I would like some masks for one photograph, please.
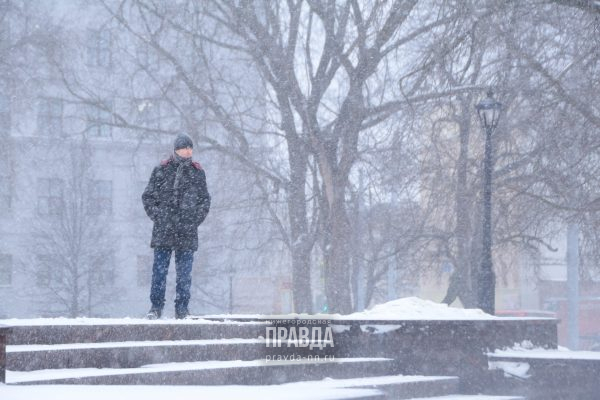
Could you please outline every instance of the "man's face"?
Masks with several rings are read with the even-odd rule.
[[[189,147],[185,148],[184,148],[176,150],[175,153],[181,157],[185,158],[189,158],[192,157],[193,149]]]

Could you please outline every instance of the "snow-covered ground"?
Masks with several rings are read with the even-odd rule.
[[[347,315],[342,315],[337,318],[342,319],[364,319],[387,320],[401,319],[402,320],[453,320],[496,319],[496,317],[486,313],[479,309],[468,309],[453,307],[417,297],[407,297],[376,305],[368,310]]]
[[[286,318],[309,319],[340,320],[480,320],[495,319],[499,318],[486,313],[479,309],[466,309],[454,307],[415,297],[406,297],[376,305],[368,310],[345,315],[337,314],[298,314],[296,313],[281,315],[241,314],[225,314],[207,315],[206,318],[218,318],[222,319],[233,318]]]
[[[383,321],[406,320],[492,320],[531,319],[526,317],[499,317],[492,315],[486,313],[480,309],[467,309],[455,307],[416,297],[406,297],[376,305],[369,309],[364,311],[345,315],[335,314],[297,314],[275,315],[246,314],[210,315],[204,316],[207,318],[218,318],[222,319],[233,318],[289,318],[306,319],[345,320],[374,320]],[[542,317],[535,317],[534,319],[545,319]]]
[[[56,385],[22,386],[10,386],[0,384],[0,400],[104,400],[108,399],[147,400],[163,400],[167,399],[186,400],[197,400],[201,399],[218,400],[236,400],[240,399],[249,400],[326,400],[376,397],[382,393],[377,389],[361,388],[356,386],[369,386],[375,384],[393,383],[393,377],[383,377],[379,378],[364,378],[360,380],[331,380],[299,382],[280,385],[256,386],[116,386]],[[451,395],[434,398],[438,400],[512,400],[516,397],[508,397],[477,395]]]
[[[370,386],[432,381],[448,377],[404,376],[384,376],[378,377],[347,379],[326,379],[318,381],[297,382],[278,385],[242,386],[150,386],[140,385],[136,386],[78,385],[16,385],[0,385],[0,400],[34,400],[39,399],[48,400],[52,399],[69,400],[104,400],[111,398],[134,400],[160,400],[171,399],[184,400],[215,399],[280,400],[311,399],[318,400],[350,398],[374,396],[381,394],[380,390],[365,388]]]
[[[358,398],[378,395],[380,391],[373,389],[341,388],[318,382],[301,382],[286,385],[270,386],[108,386],[66,385],[14,386],[0,385],[0,399],[5,400],[95,400],[117,399],[138,400],[163,400],[167,399],[186,400],[212,399],[217,400],[235,399],[256,400],[279,400],[284,399],[291,400],[310,399],[321,400]]]

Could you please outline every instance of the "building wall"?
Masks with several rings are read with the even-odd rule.
[[[110,108],[134,120],[143,119],[150,129],[142,131],[116,126],[114,119],[94,106],[78,104],[64,86],[56,70],[47,64],[43,54],[28,50],[25,55],[35,77],[26,82],[0,72],[0,195],[9,202],[0,202],[0,318],[67,315],[64,308],[47,289],[37,284],[38,268],[35,257],[43,252],[36,237],[41,228],[52,224],[51,218],[39,214],[40,178],[69,178],[70,148],[86,139],[90,150],[89,158],[93,180],[110,181],[110,212],[101,222],[107,232],[105,240],[96,246],[100,249],[110,249],[109,264],[114,264],[112,283],[94,291],[91,310],[84,314],[95,316],[143,316],[149,307],[149,292],[152,252],[149,246],[152,226],[142,207],[141,194],[155,165],[171,154],[173,135],[152,133],[152,128],[175,132],[185,126],[175,113],[160,104],[143,99],[137,104],[130,104],[122,98],[110,97]],[[195,254],[191,308],[192,313],[217,313],[230,311],[229,281],[231,277],[235,293],[232,308],[233,312],[289,312],[288,265],[268,256],[286,251],[277,243],[259,259],[241,246],[233,246],[225,228],[237,223],[243,211],[230,210],[225,204],[231,197],[247,197],[246,186],[231,181],[241,178],[230,165],[222,168],[223,161],[213,154],[195,152],[194,158],[206,168],[209,190],[214,199],[211,213],[199,230],[200,248]],[[77,71],[84,84],[100,93],[128,86],[134,92],[150,96],[146,81],[137,73],[130,82],[122,69],[141,67],[113,48],[118,45],[135,55],[141,49],[134,43],[128,43],[101,9],[82,1],[69,3],[49,1],[37,3],[49,9],[48,23],[60,24],[63,35],[65,68]],[[175,277],[173,260],[168,280],[166,315],[172,315]],[[173,73],[150,57],[148,67],[157,75]],[[11,33],[14,38],[24,32],[15,18]],[[250,234],[252,240],[268,230],[256,227]],[[201,121],[205,129],[213,129],[214,122]],[[248,71],[244,68],[245,84],[252,84]],[[227,271],[231,263],[238,267],[232,275]]]

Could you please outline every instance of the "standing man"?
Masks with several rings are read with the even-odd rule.
[[[152,306],[147,315],[147,319],[157,319],[161,317],[165,301],[166,281],[172,251],[175,253],[176,281],[175,315],[177,319],[182,319],[189,315],[188,306],[190,294],[193,254],[198,248],[198,228],[208,214],[210,206],[210,196],[207,189],[205,173],[199,163],[192,161],[193,143],[190,137],[184,134],[179,134],[174,141],[174,153],[153,169],[149,182],[142,195],[142,199],[145,211],[154,224],[151,243],[154,253],[150,299]]]

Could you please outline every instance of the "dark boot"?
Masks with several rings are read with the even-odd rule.
[[[162,314],[162,310],[160,308],[156,307],[153,306],[147,314],[146,317],[147,319],[152,320],[160,319]]]
[[[175,312],[176,319],[184,319],[189,316],[189,312],[186,307],[185,309],[176,309],[176,314]]]

